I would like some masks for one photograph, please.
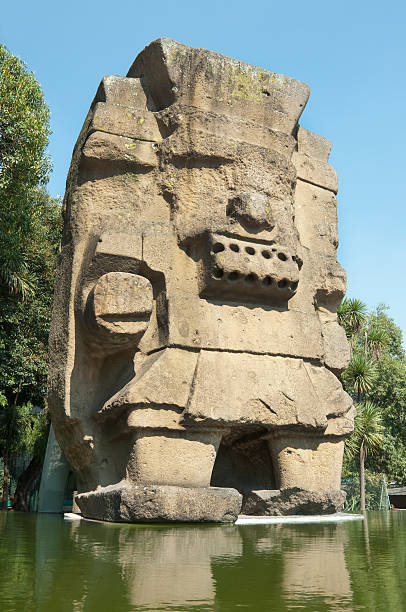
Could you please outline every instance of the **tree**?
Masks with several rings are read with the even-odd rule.
[[[391,479],[399,483],[406,483],[406,360],[391,356],[388,350],[377,364],[377,378],[371,397],[376,404],[382,407],[383,419],[386,431],[385,438],[380,455],[375,460],[374,468],[387,473]]]
[[[355,298],[344,298],[337,309],[337,316],[339,324],[345,329],[348,338],[350,339],[354,336],[359,333],[366,320],[367,314],[367,305],[361,301]]]
[[[405,360],[405,351],[403,347],[402,330],[396,325],[394,321],[386,312],[389,311],[389,307],[384,304],[380,304],[368,317],[368,321],[369,325],[384,330],[389,340],[389,342],[386,348],[386,352],[389,356],[398,360]]]
[[[366,356],[361,352],[354,352],[354,354],[347,369],[343,375],[343,381],[349,385],[352,390],[356,392],[357,401],[360,402],[362,395],[367,393],[373,386],[377,377],[377,368],[374,361]]]
[[[368,454],[376,452],[382,445],[384,438],[384,428],[382,418],[381,410],[371,402],[366,402],[361,404],[356,404],[357,413],[354,426],[354,432],[347,442],[346,447],[346,453],[350,458],[355,455],[359,455],[360,486],[361,512],[365,513],[365,460]]]
[[[29,511],[29,497],[35,483],[41,475],[43,462],[45,455],[49,429],[49,420],[47,410],[33,418],[30,435],[26,437],[26,446],[25,450],[31,452],[32,456],[28,466],[19,477],[13,499],[13,509],[21,511]]]
[[[59,200],[54,200],[44,190],[50,170],[50,162],[45,152],[49,136],[49,111],[39,84],[33,75],[19,58],[11,54],[4,45],[0,45],[0,455],[4,463],[3,498],[8,499],[8,463],[10,454],[35,449],[38,440],[44,435],[44,428],[39,427],[39,421],[45,418],[32,413],[32,406],[37,407],[35,412],[45,409],[48,332],[53,290],[53,282],[56,254],[61,225]]]
[[[380,327],[378,324],[374,324],[374,325],[365,331],[365,338],[366,348],[370,351],[372,358],[378,361],[382,358],[383,352],[389,345],[390,341],[389,335],[384,328]]]
[[[38,186],[44,185],[47,181],[51,163],[45,154],[49,135],[49,110],[45,103],[41,89],[33,74],[27,70],[26,65],[17,57],[11,54],[4,45],[0,45],[0,291],[23,295],[32,289],[29,277],[26,258],[27,254],[27,240],[32,233],[33,213],[33,195]]]
[[[26,405],[21,406],[9,404],[4,396],[0,393],[0,400],[2,408],[0,415],[0,444],[2,449],[3,465],[2,504],[2,509],[7,511],[9,496],[9,463],[11,454],[24,451],[26,441],[29,437],[30,421],[30,407]]]
[[[30,235],[26,239],[25,250],[26,272],[31,288],[23,297],[12,292],[0,294],[0,392],[2,399],[0,410],[0,421],[5,422],[15,436],[11,445],[6,441],[12,438],[8,435],[0,439],[0,455],[5,463],[11,452],[33,451],[37,460],[41,454],[35,450],[40,443],[35,441],[37,437],[46,437],[46,427],[40,427],[36,420],[45,418],[40,415],[30,415],[27,427],[19,425],[22,413],[28,406],[34,406],[42,412],[46,409],[45,399],[46,395],[48,351],[48,336],[53,296],[53,280],[61,228],[60,201],[52,198],[42,189],[33,190],[32,203],[33,211]],[[8,496],[8,483],[5,479],[4,495]],[[29,486],[24,489],[24,496],[29,496]],[[31,476],[28,480],[31,486],[36,479]],[[20,495],[19,502],[21,506],[25,504]]]
[[[392,319],[387,314],[388,308],[382,304],[368,316],[369,327],[378,328],[384,331],[386,338],[386,346],[382,349],[380,358],[376,360],[377,368],[377,377],[373,388],[368,395],[370,399],[382,409],[382,415],[385,428],[385,438],[380,453],[374,457],[373,463],[369,462],[369,469],[378,470],[386,473],[390,479],[400,483],[406,483],[406,362],[402,339],[402,332]]]
[[[350,338],[353,354],[349,367],[342,375],[342,381],[345,388],[361,406],[366,403],[371,403],[377,407],[385,434],[379,447],[379,452],[374,453],[373,460],[369,459],[366,453],[362,463],[373,473],[384,472],[389,478],[401,483],[406,481],[406,363],[401,331],[387,313],[388,308],[381,304],[372,313],[365,313],[359,300],[348,300],[338,309],[341,313],[340,320]],[[347,442],[346,447],[351,449],[351,445],[359,438],[356,420],[356,430]],[[354,456],[350,449],[346,454],[346,470],[352,470],[349,458]],[[353,313],[361,313],[361,319]]]

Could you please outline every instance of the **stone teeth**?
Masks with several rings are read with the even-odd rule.
[[[257,242],[251,242],[235,237],[229,237],[213,234],[210,238],[210,257],[202,260],[203,269],[207,268],[202,285],[202,296],[212,293],[235,299],[248,300],[252,302],[263,303],[281,302],[289,300],[296,291],[298,282],[298,265],[296,261],[296,256],[289,255],[289,249],[279,245],[272,246]]]

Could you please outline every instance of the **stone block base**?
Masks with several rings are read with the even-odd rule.
[[[159,485],[135,485],[119,483],[75,496],[84,517],[103,521],[120,522],[217,522],[225,523],[235,522],[241,509],[242,497],[237,490],[230,488],[208,487],[186,487]]]
[[[276,516],[326,514],[330,514],[338,512],[342,510],[346,496],[345,492],[340,490],[328,491],[311,491],[295,487],[279,490],[263,490],[251,491],[245,494],[243,500],[242,513],[246,515],[259,515]]]

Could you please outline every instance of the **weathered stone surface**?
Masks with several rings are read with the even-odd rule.
[[[122,165],[130,165],[145,167],[151,167],[156,166],[158,161],[151,143],[108,133],[104,133],[100,131],[96,131],[90,135],[85,144],[82,153],[84,158],[91,160],[102,160],[105,164],[109,162],[116,163],[122,163]]]
[[[226,304],[220,310],[215,299],[196,301],[181,295],[178,299],[174,298],[169,307],[169,313],[173,323],[169,330],[169,344],[174,345],[213,350],[288,356],[314,360],[321,360],[324,353],[321,322],[312,308],[312,312],[304,312],[274,308],[268,308],[250,303],[246,305],[236,304]],[[306,336],[303,333],[303,328],[307,330]]]
[[[124,137],[152,143],[161,141],[161,135],[154,116],[149,110],[142,111],[136,108],[126,107],[119,105],[108,105],[105,103],[97,103],[95,107],[95,111],[93,119],[90,126],[90,130],[96,130],[100,132],[112,133]],[[107,153],[107,160],[111,157],[112,153]]]
[[[296,185],[295,196],[295,222],[299,232],[300,242],[302,246],[320,253],[335,257],[338,244],[337,213],[337,202],[334,193],[315,185],[298,180]]]
[[[210,112],[214,111],[235,118],[250,119],[286,133],[292,132],[309,96],[309,88],[305,84],[283,75],[271,73],[266,70],[221,55],[204,49],[193,49],[169,39],[161,38],[153,42],[140,53],[126,76],[138,78],[142,77],[158,110],[178,102]]]
[[[299,153],[307,155],[313,158],[324,162],[328,162],[329,156],[331,149],[332,143],[323,137],[307,130],[300,126],[299,127],[297,133],[297,149]]]
[[[316,134],[299,127],[297,134],[297,149],[292,156],[292,160],[295,166],[297,173],[297,178],[330,191],[337,194],[338,186],[336,172],[332,166],[328,164],[328,160],[331,148],[331,142]]]
[[[186,487],[149,485],[143,486],[130,486],[121,483],[78,495],[76,501],[85,517],[106,521],[121,522],[164,522],[168,521],[185,522],[213,522],[230,523],[236,520],[241,509],[242,497],[235,489],[229,488],[207,487]]]
[[[93,103],[92,111],[87,128],[89,134],[95,130],[130,138],[137,138],[144,141],[157,142],[162,139],[154,113],[149,110],[149,101],[140,79],[132,79],[114,75],[103,78]]]
[[[337,437],[340,431],[336,431],[337,438],[322,436],[318,438],[314,435],[310,438],[302,433],[287,431],[283,432],[276,432],[269,440],[269,447],[277,475],[276,482],[278,488],[283,489],[297,487],[312,491],[339,490],[341,482],[341,467],[345,433],[341,433],[341,438]],[[337,429],[339,429],[337,421],[345,421],[347,414],[337,418],[332,415],[332,419],[336,422]],[[353,407],[349,407],[347,412],[353,417]]]
[[[220,290],[225,297],[241,296],[242,300],[246,302],[267,302],[271,300],[275,303],[284,303],[293,296],[297,289],[299,278],[299,270],[295,255],[291,255],[287,249],[276,244],[267,248],[254,243],[212,234],[203,255],[200,295],[204,297],[217,296]],[[260,225],[263,217],[253,211],[252,218],[257,220]],[[255,207],[249,199],[246,206],[250,209]],[[244,207],[240,206],[237,210],[241,211]]]
[[[146,278],[138,275],[124,272],[110,272],[100,277],[89,295],[86,307],[86,318],[89,325],[93,327],[95,335],[101,335],[100,342],[109,343],[138,342],[146,330],[151,316],[153,305],[152,285]]]
[[[133,449],[129,458],[127,470],[127,477],[135,483],[170,485],[177,485],[188,487],[209,487],[213,468],[222,435],[221,431],[213,429],[206,431],[201,429],[195,430],[191,428],[186,431],[151,430],[147,431],[138,430],[135,436]],[[144,461],[147,456],[149,461]]]
[[[299,423],[303,427],[311,427],[314,432],[325,430],[328,418],[341,416],[350,409],[352,402],[335,376],[324,368],[315,366],[298,359],[291,360],[283,357],[266,357],[248,354],[222,353],[218,355],[211,351],[201,351],[195,372],[194,385],[185,413],[185,422],[193,421],[202,424],[266,425],[268,430],[280,429],[284,427],[296,427]]]
[[[330,322],[325,322],[322,327],[322,332],[324,348],[324,362],[327,367],[337,374],[339,374],[347,368],[351,357],[351,352],[349,344],[346,342],[345,331],[335,320]]]
[[[143,520],[150,515],[140,490],[152,491],[153,514],[161,520],[200,520],[197,516],[223,516],[226,511],[216,483],[226,488],[237,482],[239,489],[297,486],[321,492],[339,490],[343,443],[353,426],[354,410],[337,377],[349,360],[349,346],[337,322],[336,309],[345,292],[345,273],[337,262],[336,174],[328,162],[331,143],[297,125],[310,91],[304,83],[201,49],[193,49],[167,39],[158,39],[140,53],[126,77],[112,76],[103,78],[75,146],[64,201],[64,233],[50,340],[49,405],[57,439],[76,474],[79,498],[88,499],[87,513],[108,520]],[[192,509],[193,490],[208,512]],[[164,486],[176,493],[162,494]]]
[[[338,182],[335,170],[328,164],[316,159],[310,157],[306,155],[294,152],[292,158],[294,164],[296,169],[298,178],[310,183],[316,185],[333,192],[333,193],[337,193],[338,189]]]
[[[331,514],[342,510],[346,496],[345,492],[341,490],[310,491],[296,487],[279,490],[264,490],[252,491],[244,495],[242,510],[242,514],[255,515],[281,516],[288,515]]]

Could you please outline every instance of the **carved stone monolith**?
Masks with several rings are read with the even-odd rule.
[[[271,513],[277,490],[300,492],[301,505],[321,494],[326,508],[338,501],[344,440],[353,429],[354,409],[337,376],[347,366],[350,354],[345,334],[336,319],[336,309],[345,292],[345,273],[337,262],[336,173],[328,163],[331,143],[297,125],[310,93],[307,84],[203,49],[194,49],[164,38],[154,41],[139,54],[126,77],[110,76],[103,78],[74,149],[64,203],[64,231],[50,343],[49,405],[57,438],[77,477],[78,503],[85,516],[113,521],[233,521],[241,510],[242,498],[260,490],[264,513]]]

